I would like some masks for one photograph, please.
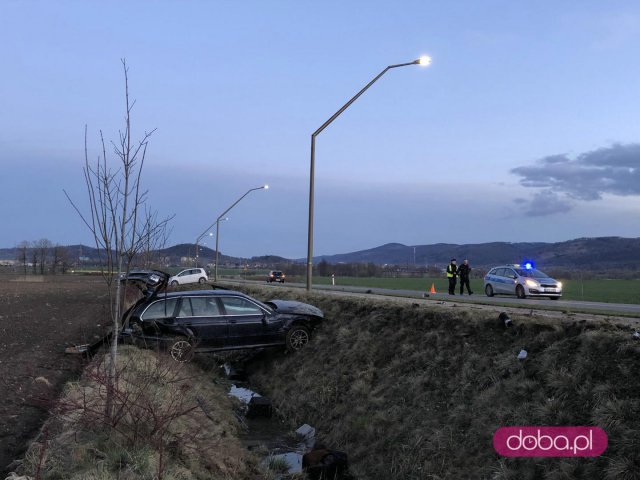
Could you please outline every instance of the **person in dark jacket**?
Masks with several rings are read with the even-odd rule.
[[[448,293],[451,295],[455,295],[455,286],[456,288],[458,269],[456,263],[456,259],[452,257],[450,264],[447,266],[446,273],[449,283]]]
[[[458,274],[460,278],[460,294],[463,295],[464,293],[464,286],[466,285],[467,290],[469,295],[472,295],[473,293],[470,288],[470,276],[471,268],[467,259],[465,259],[463,263],[458,270]]]

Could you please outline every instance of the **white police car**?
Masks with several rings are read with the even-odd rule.
[[[519,298],[534,297],[548,297],[552,299],[559,299],[562,295],[562,283],[550,277],[539,270],[535,269],[531,263],[527,263],[523,265],[516,264],[499,266],[491,269],[484,278],[484,287],[486,295],[491,297],[497,294],[508,294],[515,295]]]

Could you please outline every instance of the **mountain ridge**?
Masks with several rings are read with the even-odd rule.
[[[542,267],[573,267],[597,269],[621,268],[626,269],[640,269],[640,238],[611,237],[585,237],[559,242],[491,242],[468,244],[441,243],[421,245],[407,245],[396,242],[392,242],[372,248],[340,254],[315,256],[313,260],[316,265],[323,260],[329,263],[368,263],[407,266],[446,265],[453,257],[460,262],[467,257],[474,266],[488,266],[507,263],[519,263],[525,260],[532,260]],[[220,253],[220,263],[231,264],[248,261],[255,264],[270,265],[293,263],[305,263],[307,258],[291,259],[273,255],[266,255],[243,258],[225,255]],[[156,251],[155,256],[169,259],[169,263],[176,264],[186,258],[195,258],[195,245],[182,243]],[[71,260],[93,261],[98,258],[97,249],[84,245],[71,245],[65,247]],[[18,255],[18,247],[0,249],[0,260],[15,260]],[[198,252],[202,261],[212,261],[215,257],[215,250],[199,245]]]

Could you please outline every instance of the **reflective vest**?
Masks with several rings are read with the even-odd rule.
[[[458,266],[449,264],[447,267],[447,278],[451,278],[456,277],[457,267]]]

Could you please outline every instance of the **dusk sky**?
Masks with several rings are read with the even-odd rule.
[[[169,244],[190,243],[248,188],[269,184],[269,190],[253,192],[231,211],[221,228],[220,251],[235,256],[274,254],[297,258],[306,256],[310,134],[387,65],[408,62],[426,54],[434,59],[430,67],[412,66],[391,70],[316,139],[315,255],[342,253],[386,244],[475,243],[494,241],[556,241],[595,236],[640,237],[640,3],[631,1],[531,2],[495,1],[270,1],[59,1],[3,1],[0,5],[0,91],[2,111],[0,115],[0,247],[13,247],[21,241],[47,238],[60,244],[92,244],[92,237],[63,194],[63,188],[81,205],[87,204],[83,175],[85,124],[89,132],[90,159],[99,155],[99,130],[110,140],[116,140],[124,115],[122,57],[128,62],[131,97],[136,100],[133,115],[134,139],[153,129],[143,176],[152,207],[162,216],[175,214]]]

